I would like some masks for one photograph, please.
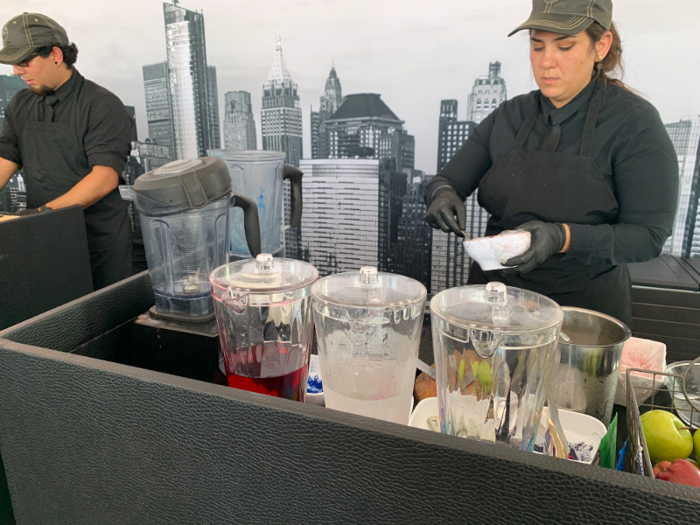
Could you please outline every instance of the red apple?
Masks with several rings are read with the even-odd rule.
[[[691,463],[683,459],[676,459],[671,463],[664,461],[660,462],[655,466],[654,471],[655,478],[674,483],[700,488],[700,471]]]

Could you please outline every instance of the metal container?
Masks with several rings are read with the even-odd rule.
[[[568,339],[567,343],[563,334],[560,339],[551,378],[555,401],[558,407],[584,413],[597,418],[607,426],[611,419],[623,346],[631,335],[630,329],[622,322],[608,315],[595,311],[571,307],[563,307],[564,319],[561,331]]]

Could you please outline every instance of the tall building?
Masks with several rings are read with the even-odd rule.
[[[4,189],[0,191],[0,211],[13,212],[21,208],[21,202],[26,203],[26,191],[22,189],[24,185],[20,170],[8,183]],[[0,75],[0,130],[2,130],[4,125],[4,116],[5,108],[10,101],[17,92],[27,87],[26,83],[18,76],[12,75]]]
[[[207,71],[207,103],[209,123],[209,145],[208,149],[217,149],[221,147],[221,138],[219,116],[218,92],[217,71],[215,66],[208,66]]]
[[[300,161],[303,155],[302,142],[302,116],[297,89],[297,84],[293,82],[283,58],[281,41],[279,36],[277,40],[275,58],[267,80],[263,87],[263,92],[261,116],[262,150],[282,151],[286,153],[286,163],[299,167]],[[301,228],[291,228],[286,230],[284,235],[285,249],[285,255],[290,258],[299,258],[301,246]],[[284,216],[287,224],[291,213],[291,198],[289,181],[284,181]]]
[[[166,36],[167,64],[169,76],[170,99],[174,132],[174,146],[175,154],[178,159],[188,159],[206,155],[208,149],[219,147],[220,143],[219,137],[218,104],[216,94],[216,74],[207,66],[204,20],[203,14],[180,7],[178,0],[171,3],[163,3]]]
[[[419,175],[414,177],[408,185],[403,201],[403,208],[398,224],[397,242],[392,250],[393,263],[390,268],[392,272],[416,279],[430,290],[431,278],[432,229],[425,220],[425,215],[427,211],[423,198],[423,194],[426,184],[425,178]]]
[[[0,75],[0,130],[2,129],[4,122],[4,114],[5,108],[14,95],[19,91],[26,88],[27,84],[18,76],[12,75]]]
[[[170,79],[167,61],[155,64],[143,66],[144,87],[149,138],[161,145],[170,149],[172,156],[172,160],[175,160],[175,136],[170,89]]]
[[[406,191],[406,176],[393,170],[389,162],[376,159],[316,159],[301,161],[300,167],[304,174],[302,229],[303,233],[302,250],[303,258],[316,266],[322,276],[345,271],[357,271],[363,266],[375,266],[384,271],[390,270],[392,250],[391,241],[392,234],[398,236],[399,227],[395,217],[401,214],[402,198]],[[398,214],[392,212],[398,206]]]
[[[252,110],[251,95],[245,91],[232,91],[225,94],[224,131],[224,145],[226,149],[243,150],[257,150],[255,122]]]
[[[488,76],[481,76],[476,79],[468,100],[468,108],[467,121],[471,121],[479,123],[494,109],[507,99],[507,95],[505,81],[500,76],[501,62],[489,62],[489,72]]]
[[[680,257],[700,256],[700,222],[698,202],[700,198],[700,116],[692,120],[683,120],[665,125],[677,153],[679,164],[679,190],[678,205],[672,234],[666,242],[663,249],[663,253]]]
[[[365,93],[348,95],[334,114],[324,123],[329,143],[329,158],[349,158],[394,159],[397,171],[414,168],[415,139],[403,127],[404,121],[400,120],[384,102],[379,94]]]
[[[132,143],[132,151],[131,155],[136,158],[143,169],[143,173],[159,168],[173,160],[171,148],[159,144],[150,138],[148,138],[143,142],[138,142]]]
[[[330,150],[329,137],[324,124],[338,109],[343,101],[341,84],[333,64],[325,85],[324,94],[320,98],[319,112],[311,111],[311,130],[312,158],[329,158]]]
[[[474,130],[479,122],[506,99],[507,95],[505,81],[500,76],[500,62],[491,62],[489,66],[489,77],[478,77],[469,96],[467,119],[463,121],[458,121],[458,101],[453,99],[441,101],[439,125],[437,170],[438,174],[463,144]],[[447,234],[439,230],[434,230],[432,238],[431,280],[430,293],[435,294],[442,290],[455,286],[466,284],[469,273],[470,260],[463,247],[463,240],[453,234]],[[471,237],[479,237],[485,234],[489,213],[478,204],[478,190],[466,199],[466,233]]]
[[[297,167],[303,155],[302,148],[302,115],[297,92],[297,85],[293,81],[284,61],[282,51],[281,40],[278,36],[275,58],[267,80],[263,87],[263,93],[261,119],[263,150],[282,151],[287,154],[286,162]]]
[[[132,133],[131,142],[138,142],[138,136],[136,118],[135,106],[125,106],[127,113],[130,117],[132,122]]]

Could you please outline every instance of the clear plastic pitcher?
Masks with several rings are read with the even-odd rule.
[[[120,192],[123,199],[133,202],[140,218],[148,267],[155,296],[155,313],[164,318],[180,321],[204,321],[213,317],[213,307],[208,276],[213,269],[227,262],[228,248],[229,210],[234,206],[243,207],[253,250],[259,250],[258,219],[254,204],[243,196],[232,196],[230,180],[225,164],[219,159],[202,158],[174,162],[138,177],[133,186],[120,186]]]
[[[246,196],[257,204],[261,233],[262,253],[269,253],[275,256],[281,253],[281,232],[283,228],[283,180],[289,179],[291,183],[292,208],[289,227],[300,226],[302,209],[301,194],[301,182],[302,172],[292,166],[284,165],[285,153],[274,151],[242,151],[227,149],[211,149],[208,154],[222,159],[228,167],[234,193]],[[245,259],[251,257],[243,230],[241,212],[233,209],[230,218],[231,254],[232,260]]]
[[[503,442],[526,451],[532,451],[541,416],[546,386],[551,370],[564,313],[557,303],[539,294],[494,282],[486,285],[465,286],[448,289],[436,295],[430,303],[440,422],[443,433],[495,442]]]
[[[318,272],[314,266],[301,261],[273,257],[269,254],[259,254],[255,260],[236,261],[216,269],[210,277],[222,352],[229,386],[259,393],[303,402],[305,400],[313,325],[309,288],[318,278]]]
[[[403,276],[379,272],[373,267],[364,267],[358,272],[343,273],[323,278],[312,286],[313,311],[326,407],[403,424],[407,424],[412,406],[412,396],[427,291],[420,282]]]

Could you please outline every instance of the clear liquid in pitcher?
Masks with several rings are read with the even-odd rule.
[[[445,374],[445,379],[438,391],[442,432],[452,435],[476,438],[481,440],[506,442],[523,450],[532,451],[538,427],[544,400],[544,385],[548,379],[557,342],[557,334],[553,331],[537,335],[527,334],[490,336],[495,342],[495,351],[484,353],[478,342],[475,349],[474,337],[461,338],[445,332],[439,326],[433,328],[434,343],[444,350],[436,353],[438,374]]]

